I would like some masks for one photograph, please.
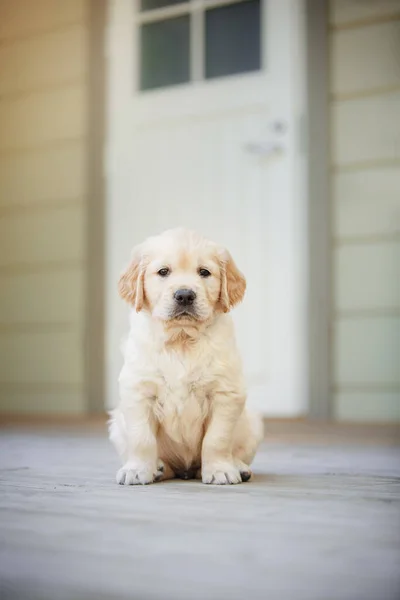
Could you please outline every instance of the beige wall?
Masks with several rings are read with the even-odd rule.
[[[78,413],[86,410],[84,340],[86,236],[85,212],[88,192],[87,171],[88,125],[88,63],[89,49],[87,0],[0,0],[0,318],[0,411],[43,413],[55,412]]]
[[[333,339],[333,384],[335,414],[339,419],[372,420],[400,420],[400,1],[372,0],[332,0],[330,7],[331,80],[332,183],[334,310],[332,327]]]

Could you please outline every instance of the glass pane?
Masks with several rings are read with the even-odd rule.
[[[187,0],[141,0],[140,5],[140,9],[141,11],[145,11],[152,10],[169,6],[177,4],[179,4],[186,1]]]
[[[250,0],[232,5],[217,8],[206,11],[206,63],[205,67],[206,73],[206,78],[210,78],[252,71],[261,69],[260,0]]]
[[[140,89],[146,90],[188,82],[190,75],[190,25],[189,14],[177,18],[173,18],[163,21],[149,23],[141,26],[140,37],[141,58],[140,81]]]

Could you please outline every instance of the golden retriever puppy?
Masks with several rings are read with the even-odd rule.
[[[146,484],[175,477],[186,479],[198,477],[206,484],[236,484],[251,479],[250,465],[263,434],[262,420],[246,410],[246,393],[241,362],[235,340],[233,325],[229,312],[244,296],[246,285],[245,279],[226,250],[190,230],[177,229],[149,239],[134,249],[131,262],[119,283],[120,296],[132,305],[129,336],[124,351],[124,364],[119,378],[120,404],[112,413],[109,426],[110,438],[124,462],[117,474],[117,483],[127,485]]]

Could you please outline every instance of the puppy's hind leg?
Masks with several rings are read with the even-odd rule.
[[[264,437],[264,424],[261,416],[255,413],[248,412],[245,408],[238,422],[234,433],[233,450],[233,457],[241,476],[243,482],[249,481],[252,475],[250,467],[259,445]]]
[[[158,459],[158,470],[155,479],[156,482],[164,481],[175,478],[176,475],[168,463],[160,459]]]

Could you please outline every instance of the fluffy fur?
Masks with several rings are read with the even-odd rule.
[[[188,478],[199,477],[206,484],[235,484],[250,479],[250,466],[263,433],[261,418],[249,414],[245,406],[246,394],[241,362],[235,340],[233,325],[229,311],[244,298],[246,283],[228,251],[193,232],[179,228],[149,239],[133,251],[131,263],[121,277],[119,284],[120,295],[132,305],[129,336],[124,351],[124,364],[119,378],[120,404],[112,413],[109,428],[110,436],[124,464],[117,474],[117,482],[124,485],[145,484],[174,477]],[[183,289],[195,293],[193,304],[183,307],[177,302],[176,292]]]

